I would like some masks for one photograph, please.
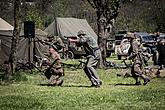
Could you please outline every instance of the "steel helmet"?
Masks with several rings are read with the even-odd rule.
[[[87,35],[86,34],[83,30],[79,30],[81,31],[78,31],[78,35],[77,36],[83,35]]]

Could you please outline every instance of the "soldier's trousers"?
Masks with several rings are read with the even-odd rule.
[[[52,68],[51,72],[52,70],[51,75],[51,77],[49,79],[49,84],[53,85],[54,86],[61,86],[63,82],[63,76],[62,78],[63,74],[63,69],[62,68],[58,69]]]
[[[138,78],[140,78],[144,79],[146,77],[143,73],[142,68],[141,66],[143,65],[136,63],[134,63],[131,70],[132,77],[135,78],[136,82],[138,82]]]
[[[51,84],[53,86],[61,86],[63,82],[63,80],[61,76],[57,75],[51,75],[50,79],[49,80],[49,84]]]
[[[92,84],[93,85],[100,85],[100,81],[101,82],[97,73],[96,69],[95,69],[97,65],[97,64],[99,61],[100,60],[96,59],[92,56],[91,56],[87,58],[87,61],[85,66],[84,71],[88,77]]]

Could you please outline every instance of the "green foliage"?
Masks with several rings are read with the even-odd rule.
[[[25,74],[26,73],[20,72],[18,72],[13,75],[14,82],[16,82],[27,81],[28,80]]]
[[[136,31],[143,32],[154,32],[155,30],[155,25],[152,23],[145,22],[145,20],[143,19],[139,19],[139,18],[131,20],[132,19],[127,19],[123,17],[119,17],[118,16],[116,25],[117,29],[122,30]]]
[[[43,29],[44,25],[43,24],[43,20],[39,14],[36,10],[32,8],[33,9],[31,9],[27,11],[26,20],[33,21],[35,21],[36,28],[38,28]]]
[[[70,71],[65,69],[64,83],[62,87],[54,87],[46,86],[47,82],[45,77],[36,72],[33,74],[25,73],[27,74],[21,72],[20,75],[24,74],[26,76],[27,80],[16,82],[12,84],[4,86],[0,85],[0,104],[1,110],[20,110],[24,109],[33,110],[99,110],[97,109],[104,110],[129,110],[127,109],[136,110],[140,109],[145,110],[164,110],[165,106],[165,85],[164,87],[165,82],[165,78],[158,78],[152,79],[148,85],[144,86],[134,86],[134,78],[125,78],[116,76],[117,73],[122,73],[126,70],[119,69],[101,70],[103,69],[98,70],[99,75],[103,82],[103,85],[99,88],[90,88],[90,82],[85,74],[81,68],[75,71]],[[69,60],[67,63],[71,63]]]

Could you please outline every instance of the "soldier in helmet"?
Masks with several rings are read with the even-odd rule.
[[[78,33],[78,39],[76,40],[77,44],[77,45],[82,46],[83,46],[85,51],[87,55],[87,61],[85,66],[84,71],[88,77],[92,84],[91,87],[100,87],[102,83],[97,73],[96,68],[97,65],[101,57],[101,53],[97,43],[96,39],[94,39],[94,37],[87,35],[84,31],[80,30]]]
[[[62,67],[60,55],[58,54],[57,49],[54,45],[50,45],[49,47],[49,51],[50,55],[54,61],[53,62],[48,65],[50,66],[46,69],[45,73],[45,77],[46,76],[48,80],[49,78],[49,84],[53,86],[61,86],[63,82],[62,76],[64,76],[64,72]]]
[[[129,59],[132,59],[133,63],[133,65],[131,71],[132,77],[135,78],[136,82],[135,85],[141,85],[141,83],[139,79],[140,78],[142,78],[144,81],[144,85],[145,85],[151,80],[145,75],[144,74],[144,64],[143,59],[141,46],[140,46],[141,44],[135,37],[133,33],[127,33],[127,35],[125,35],[131,39],[130,42],[131,46],[129,51],[130,55],[129,54]]]

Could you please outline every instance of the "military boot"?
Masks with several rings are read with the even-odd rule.
[[[52,75],[49,80],[48,83],[52,86],[56,86],[57,80],[55,75]]]
[[[149,81],[150,83],[150,78],[144,75],[142,75],[142,77],[144,81],[143,85],[146,85]]]
[[[134,84],[136,85],[141,85],[141,82],[139,81]]]
[[[141,85],[141,81],[140,83],[138,76],[136,79],[135,77],[136,82],[135,85]]]
[[[59,79],[56,83],[57,86],[62,86],[63,82],[62,78],[60,81]]]

